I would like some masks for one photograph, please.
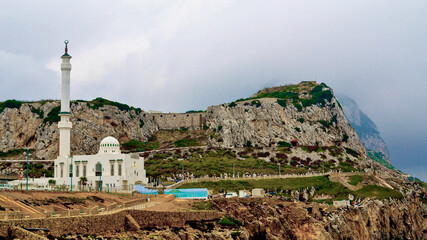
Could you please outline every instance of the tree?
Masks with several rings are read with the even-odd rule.
[[[86,176],[81,176],[80,179],[81,186],[82,184],[84,189],[87,184],[87,180],[88,181]]]
[[[52,189],[56,184],[56,180],[52,179],[51,178],[48,182],[48,184]]]

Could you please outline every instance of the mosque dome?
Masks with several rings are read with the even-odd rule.
[[[100,145],[99,154],[119,154],[121,153],[120,148],[120,144],[118,140],[113,137],[109,136],[108,136],[101,141]]]

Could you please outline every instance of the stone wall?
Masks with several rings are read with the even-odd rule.
[[[186,128],[190,130],[202,130],[205,123],[206,112],[200,112],[198,113],[148,113],[144,114],[147,118],[151,118],[157,126],[159,130],[168,130]]]
[[[15,227],[28,228],[44,228],[49,229],[50,234],[54,236],[59,236],[65,234],[112,234],[132,230],[125,216],[130,215],[134,219],[141,228],[166,227],[183,227],[186,222],[197,221],[208,221],[217,219],[221,217],[220,213],[213,211],[170,212],[135,210],[126,210],[117,213],[101,215],[76,217],[58,218],[34,219],[0,221],[0,236],[6,236],[10,230]]]

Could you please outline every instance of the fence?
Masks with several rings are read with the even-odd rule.
[[[330,174],[338,171],[328,171],[330,172],[320,173],[316,173],[296,174],[274,175],[267,175],[253,176],[251,175],[239,177],[216,177],[192,178],[181,181],[173,185],[175,188],[180,186],[185,183],[197,182],[210,181],[234,180],[247,180],[254,179],[252,180],[267,179],[288,178],[300,178],[313,177],[330,175]]]
[[[100,203],[96,206],[91,208],[74,209],[68,210],[50,211],[46,211],[38,213],[32,213],[14,212],[10,213],[0,214],[0,220],[15,220],[19,219],[40,218],[56,218],[61,217],[82,216],[104,214],[120,211],[126,209],[141,209],[147,207],[142,205],[146,204],[149,201],[148,198],[142,198],[140,199],[136,199],[128,202],[122,203],[116,203],[108,205]]]

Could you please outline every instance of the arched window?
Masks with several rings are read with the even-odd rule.
[[[102,176],[102,165],[98,162],[96,165],[96,173],[95,171],[96,174],[94,175],[98,176]]]

